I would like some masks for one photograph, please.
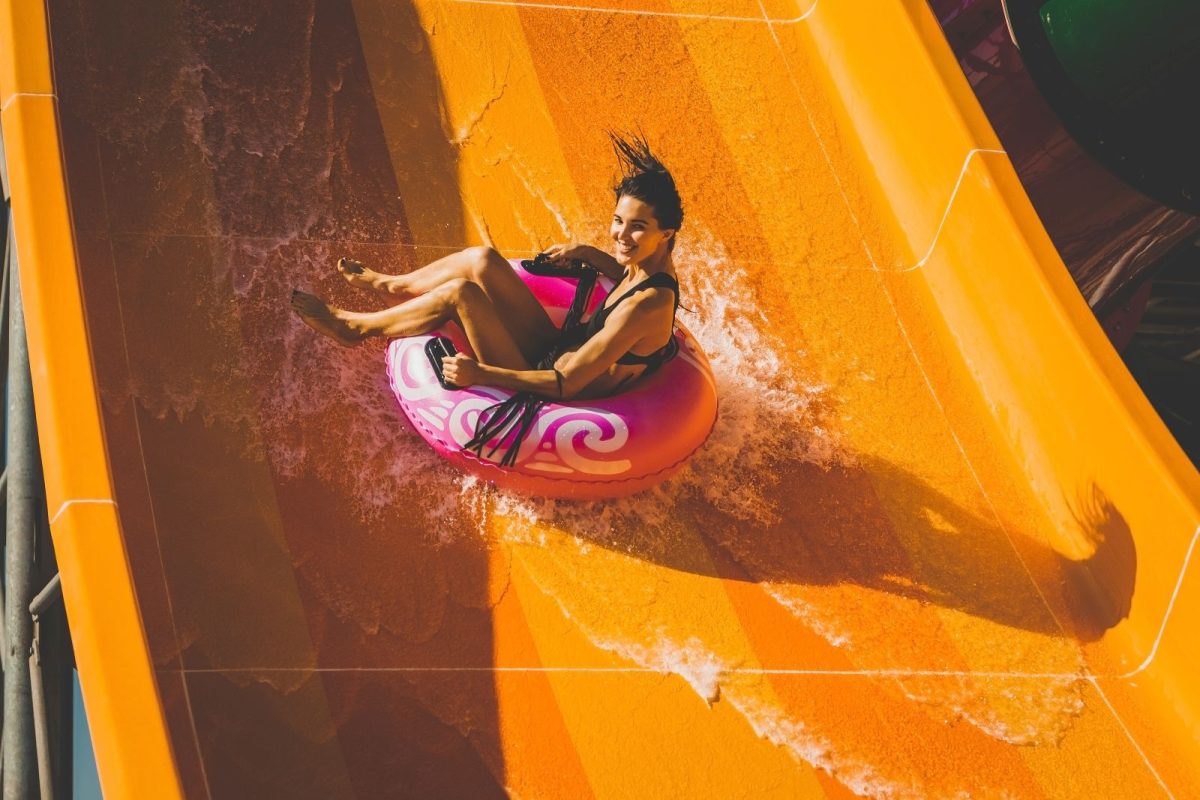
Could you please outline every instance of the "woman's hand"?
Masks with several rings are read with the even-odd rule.
[[[484,382],[485,374],[480,364],[474,360],[462,354],[451,356],[443,357],[442,361],[444,378],[447,382],[463,388]]]
[[[542,251],[556,266],[567,267],[572,260],[579,260],[588,261],[592,248],[588,245],[575,242],[555,244]]]
[[[614,280],[619,280],[625,275],[625,268],[615,260],[613,256],[596,247],[575,242],[556,244],[546,248],[543,254],[548,257],[554,265],[560,268],[570,268],[572,260],[578,260],[585,263],[602,274]]]

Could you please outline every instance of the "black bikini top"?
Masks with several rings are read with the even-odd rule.
[[[647,367],[645,374],[653,372],[676,355],[679,346],[674,335],[674,318],[679,306],[679,288],[677,280],[669,274],[659,272],[652,275],[632,287],[618,298],[613,304],[601,306],[586,323],[582,323],[570,330],[564,330],[564,337],[570,341],[571,346],[578,346],[590,339],[600,331],[615,308],[632,295],[650,288],[668,288],[675,294],[671,337],[663,347],[648,355],[643,356],[628,352],[620,357],[616,363],[624,365],[643,365]]]

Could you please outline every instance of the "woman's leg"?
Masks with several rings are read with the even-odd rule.
[[[517,370],[530,370],[532,360],[527,358],[513,335],[505,325],[492,301],[478,284],[462,278],[456,278],[444,283],[435,290],[391,308],[376,312],[351,312],[327,305],[316,296],[293,290],[292,307],[307,325],[349,347],[371,337],[382,336],[390,338],[412,336],[427,333],[451,321],[457,322],[464,332],[480,363]]]
[[[528,287],[516,274],[506,259],[494,249],[480,246],[456,252],[409,273],[398,275],[387,275],[376,272],[346,259],[339,260],[338,269],[353,285],[378,291],[389,295],[412,299],[433,291],[450,281],[464,279],[479,285],[497,310],[503,312],[506,325],[530,362],[536,361],[558,337],[558,330]]]

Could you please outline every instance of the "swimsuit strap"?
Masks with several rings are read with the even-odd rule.
[[[669,288],[675,293],[675,310],[679,304],[679,288],[676,279],[667,273],[654,273],[625,292],[611,305],[602,305],[587,323],[587,339],[599,331],[616,307],[633,295],[641,291],[651,288]]]
[[[611,306],[604,307],[600,311],[610,311],[626,299],[636,293],[649,288],[669,288],[675,293],[675,304],[678,308],[679,298],[679,288],[677,280],[669,274],[664,272],[658,272],[651,275],[628,290]],[[625,274],[628,275],[628,269]]]

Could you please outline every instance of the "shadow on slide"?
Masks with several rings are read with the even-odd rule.
[[[1129,614],[1136,573],[1136,554],[1130,529],[1119,511],[1098,486],[1085,487],[1072,503],[1078,530],[1037,535],[987,513],[991,509],[983,496],[974,510],[934,489],[903,467],[875,458],[859,457],[854,465],[826,467],[797,460],[775,463],[770,487],[757,487],[772,506],[770,524],[754,523],[702,501],[683,499],[676,508],[713,548],[733,561],[742,574],[728,574],[681,542],[673,543],[670,537],[648,538],[639,524],[615,525],[610,532],[580,534],[603,546],[679,570],[802,588],[851,584],[922,603],[952,609],[1008,627],[1093,642]],[[1048,538],[1076,542],[1071,553],[1059,552],[1046,542]]]
[[[122,529],[182,779],[188,796],[504,796],[505,773],[492,677],[493,635],[486,599],[487,553],[440,546],[401,501],[363,522],[355,486],[327,479],[355,459],[369,464],[378,434],[326,437],[362,398],[393,414],[382,376],[379,354],[366,350],[323,363],[307,331],[299,360],[285,290],[301,280],[325,287],[336,299],[352,292],[331,270],[336,257],[358,247],[400,269],[411,265],[416,235],[406,205],[437,206],[438,242],[466,242],[455,153],[444,134],[440,83],[414,7],[392,7],[389,97],[377,98],[350,0],[322,0],[302,9],[284,2],[246,6],[128,0],[119,9],[55,0],[50,9],[65,154],[83,289]],[[361,666],[466,663],[486,670],[444,677],[358,671]],[[392,142],[380,115],[402,105],[406,135]],[[355,397],[328,388],[339,370],[363,387]],[[413,169],[397,175],[396,158]]]

